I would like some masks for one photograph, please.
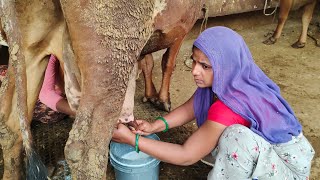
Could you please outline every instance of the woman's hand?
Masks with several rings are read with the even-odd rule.
[[[137,129],[133,129],[132,132],[136,134],[144,135],[148,135],[154,133],[154,129],[153,124],[148,122],[144,120],[136,120],[136,121],[138,125]]]
[[[135,135],[130,131],[128,127],[123,124],[119,123],[115,129],[114,128],[112,140],[120,143],[124,143],[134,145],[135,141]]]

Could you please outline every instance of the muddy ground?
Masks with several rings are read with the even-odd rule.
[[[311,142],[316,152],[313,162],[311,175],[311,179],[316,180],[320,179],[320,122],[319,124],[320,108],[320,47],[316,47],[314,41],[309,37],[305,48],[301,49],[294,49],[289,46],[295,42],[298,37],[300,30],[300,11],[291,13],[290,18],[285,27],[281,38],[274,46],[268,46],[261,43],[267,38],[265,36],[275,28],[276,24],[272,16],[267,17],[262,15],[262,12],[248,13],[209,19],[207,26],[222,25],[230,27],[237,31],[243,36],[249,47],[256,62],[265,73],[280,86],[283,95],[292,107],[304,127],[303,131],[305,135]],[[179,54],[170,89],[171,100],[173,108],[177,107],[191,96],[196,88],[193,82],[190,69],[186,64],[191,54],[191,47],[194,40],[199,33],[201,21],[200,20],[186,39]],[[37,149],[48,165],[52,166],[58,158],[62,159],[63,145],[67,136],[67,131],[71,126],[70,120],[65,120],[69,123],[65,122],[47,125],[48,124],[34,124],[33,131],[37,140]],[[165,163],[160,163],[160,179],[168,180],[193,179],[206,179],[206,175],[210,171],[210,167],[200,162],[194,165],[186,167],[172,165]],[[167,113],[158,110],[148,103],[143,104],[142,102],[144,87],[143,77],[141,75],[137,82],[137,90],[135,98],[135,116],[138,118],[153,119],[158,116]],[[186,139],[197,127],[194,121],[182,127],[173,129],[166,133],[159,133],[161,140],[171,142],[182,144]],[[163,51],[154,54],[155,60],[154,79],[156,87],[159,88],[161,79],[160,60]],[[114,179],[114,171],[110,164],[107,171],[108,179]],[[317,15],[311,29],[316,28],[316,22],[320,20],[320,16]],[[44,136],[47,140],[41,140]],[[0,174],[3,167],[0,166]],[[52,140],[48,137],[57,138]],[[0,160],[0,165],[4,161]],[[54,153],[51,152],[55,149]]]

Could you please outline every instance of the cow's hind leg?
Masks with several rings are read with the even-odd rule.
[[[4,165],[4,170],[3,179],[7,180],[8,179],[17,179],[21,177],[22,169],[21,165],[22,165],[21,153],[22,149],[22,144],[21,137],[18,142],[18,137],[17,132],[19,132],[19,129],[14,130],[10,125],[14,125],[14,122],[10,122],[7,120],[9,115],[11,111],[12,100],[14,91],[14,84],[13,71],[11,67],[7,73],[6,77],[4,80],[0,89],[0,100],[1,104],[0,113],[0,142],[3,153]]]
[[[17,135],[9,131],[5,132],[10,134],[10,137],[6,137],[6,142],[0,144],[3,144],[2,147],[4,163],[4,170],[3,179],[6,180],[11,179],[15,179],[23,177],[24,175],[23,171],[19,171],[23,169],[22,166],[23,163],[21,154],[22,152],[22,141],[21,139],[17,140],[16,141]]]
[[[303,48],[305,45],[307,38],[307,34],[308,28],[312,18],[313,12],[314,9],[316,4],[316,0],[314,0],[314,1],[310,3],[305,5],[304,7],[304,11],[302,17],[302,30],[299,38],[298,41],[291,45],[294,48]]]
[[[172,76],[175,66],[177,56],[185,35],[179,37],[170,48],[168,48],[162,59],[162,71],[163,75],[161,87],[159,93],[159,99],[157,103],[156,103],[159,107],[159,108],[169,112],[171,109],[170,93],[169,92],[171,76]]]
[[[280,11],[278,19],[278,23],[276,28],[275,31],[272,36],[267,39],[268,40],[263,41],[264,44],[270,45],[276,43],[276,42],[280,37],[284,26],[289,14],[289,12],[291,8],[293,0],[280,0]]]
[[[149,101],[153,103],[155,103],[158,98],[158,94],[152,80],[152,71],[154,66],[154,62],[152,54],[148,54],[144,56],[144,58],[139,61],[139,64],[142,70],[144,76],[145,82],[145,94],[143,98],[143,102],[145,102]]]
[[[24,138],[26,147],[25,151],[27,155],[27,168],[30,167],[27,174],[27,179],[39,179],[38,177],[46,178],[46,170],[38,157],[32,148],[32,144],[31,135],[25,135],[30,129],[30,123],[27,119],[31,120],[34,105],[36,100],[39,89],[39,85],[43,72],[46,64],[38,65],[38,68],[27,68],[27,77],[21,77],[16,69],[18,67],[14,67],[10,64],[17,64],[16,60],[12,61],[10,61],[9,68],[6,76],[1,86],[0,93],[0,100],[1,104],[0,115],[0,143],[3,150],[4,164],[4,172],[3,179],[20,179],[24,176],[22,162],[22,138],[21,133],[25,134]],[[23,88],[23,90],[29,93],[28,96],[24,94],[27,104],[25,107],[25,115],[21,115],[22,108],[18,105],[22,100],[21,95],[19,96],[17,92],[20,90],[21,94],[21,87],[18,91],[16,84],[17,79],[21,81],[26,81],[26,79],[33,79],[26,82],[28,83],[27,88]],[[11,50],[11,56],[15,51],[16,50]],[[31,67],[31,62],[28,63]],[[18,119],[22,120],[20,123]],[[28,113],[28,119],[26,117]],[[28,105],[29,109],[26,108]],[[19,59],[15,57],[14,59]]]

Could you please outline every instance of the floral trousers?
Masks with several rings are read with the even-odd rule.
[[[215,163],[213,168],[208,175],[208,180],[222,180],[226,179],[233,180],[282,180],[308,180],[311,167],[311,161],[315,153],[311,145],[305,137],[301,134],[298,136],[292,138],[292,140],[286,143],[278,144],[271,144],[248,128],[241,125],[232,125],[225,130],[221,136],[217,147],[211,153],[215,158]]]

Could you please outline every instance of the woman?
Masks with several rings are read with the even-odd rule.
[[[49,61],[46,70],[43,83],[41,90],[39,94],[39,100],[44,104],[53,110],[57,112],[61,112],[68,115],[75,116],[75,112],[71,109],[66,98],[64,97],[62,92],[64,92],[64,86],[63,77],[60,77],[59,72],[59,68],[60,66],[59,61],[54,55],[50,55]]]
[[[254,62],[250,52],[242,37],[230,29],[223,27],[214,27],[206,30],[198,37],[194,43],[192,56],[193,62],[192,74],[198,87],[193,96],[185,103],[165,116],[152,123],[142,120],[138,120],[139,128],[132,132],[125,126],[120,123],[114,131],[113,140],[131,145],[136,147],[137,152],[140,150],[160,160],[177,165],[189,165],[198,161],[210,152],[216,159],[213,169],[209,172],[208,179],[228,179],[307,179],[310,172],[311,161],[315,151],[302,133],[302,128],[290,107],[280,94],[280,89],[273,81],[268,78]],[[179,126],[192,121],[195,117],[197,121],[198,129],[191,135],[183,145],[157,141],[141,137],[137,134],[145,135],[158,132]]]

